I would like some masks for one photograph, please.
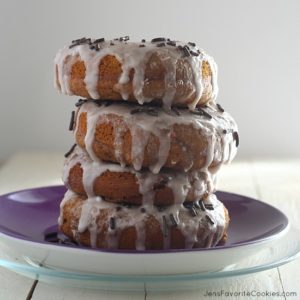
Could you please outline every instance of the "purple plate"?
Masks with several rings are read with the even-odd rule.
[[[0,233],[19,239],[25,240],[36,243],[51,244],[55,243],[58,247],[66,246],[66,243],[60,244],[63,238],[56,235],[57,229],[57,221],[59,213],[59,205],[66,190],[64,186],[53,186],[49,187],[43,187],[19,191],[0,196]],[[231,220],[228,233],[229,237],[225,244],[211,249],[222,249],[256,243],[269,239],[280,233],[288,227],[288,219],[281,211],[265,203],[245,196],[224,192],[217,192],[217,196],[225,205],[228,208]],[[82,246],[67,244],[72,247],[88,249]],[[173,250],[167,252],[192,251],[190,250]],[[129,253],[133,251],[127,251],[117,250],[117,252]],[[116,252],[116,250],[108,250],[108,252]],[[199,251],[199,249],[194,250]]]

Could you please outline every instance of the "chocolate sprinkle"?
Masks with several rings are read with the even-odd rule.
[[[95,40],[94,40],[92,44],[96,44],[104,42],[106,40],[104,38],[100,38]]]
[[[90,99],[86,101],[91,102],[92,102],[98,106],[101,107],[104,102],[105,101],[101,100],[97,99],[97,100]]]
[[[223,113],[224,111],[225,113],[225,111],[221,105],[219,104],[217,104],[217,107],[219,111]]]
[[[86,40],[86,39],[84,36],[83,38],[77,39],[76,40],[72,40],[72,44],[80,42]]]
[[[70,49],[81,44],[84,44],[82,43],[78,43],[80,42],[76,43],[75,43],[69,46],[69,50]]]
[[[140,43],[139,47],[145,47],[145,45],[141,44]]]
[[[77,39],[77,44],[78,42],[85,43],[91,43],[91,39],[90,38],[86,38],[84,37],[82,38],[78,40]]]
[[[173,226],[178,227],[176,226],[180,223],[178,221],[172,213],[170,215],[170,219],[172,223]]]
[[[167,220],[165,215],[162,216],[163,222],[163,233],[164,237],[167,237],[168,235],[168,229]]]
[[[236,147],[240,146],[239,145],[239,136],[237,131],[234,131],[233,134],[233,139],[234,139],[236,143]]]
[[[79,39],[75,40],[72,41],[72,43],[69,47],[70,49],[76,46],[84,44],[91,44],[91,40],[89,37],[88,39],[84,37],[84,38]]]
[[[207,117],[208,119],[212,119],[212,116],[201,108],[196,108],[195,110],[191,111],[192,113],[198,115]]]
[[[77,144],[74,144],[67,153],[64,154],[64,157],[67,158],[74,150]]]
[[[174,46],[176,46],[176,42],[174,41],[169,41],[165,44],[172,46],[176,47]]]
[[[145,211],[147,210],[143,207],[139,210],[143,213],[147,212]]]
[[[142,39],[141,42],[144,43],[147,41],[144,39]]]
[[[145,113],[151,116],[158,116],[158,111],[155,109],[151,107],[140,107],[142,108],[138,108],[131,110],[131,112],[129,113],[134,114],[141,113]]]
[[[200,209],[202,207],[198,204],[200,203],[196,201],[193,203],[193,205],[196,209]]]
[[[88,100],[83,99],[79,99],[77,102],[76,104],[75,102],[75,106],[78,107],[79,107],[87,101]]]
[[[191,55],[190,52],[189,48],[187,47],[189,46],[184,46],[182,49],[182,50],[184,54],[184,56],[186,56],[187,57]]]
[[[200,55],[196,52],[190,50],[190,54],[193,56],[198,56]]]
[[[199,203],[200,207],[202,211],[205,211],[205,206],[202,200],[200,200]]]
[[[214,208],[212,204],[205,204],[205,208],[208,210],[214,210]]]
[[[188,208],[190,213],[193,217],[197,216],[198,214],[194,207],[192,206]]]
[[[116,211],[118,211],[122,210],[122,207],[121,206],[117,206],[116,209]]]
[[[151,43],[160,42],[165,42],[166,40],[166,39],[162,37],[157,37],[159,38],[155,38],[151,40]]]
[[[115,218],[113,217],[111,217],[109,221],[109,226],[113,231],[115,229],[116,225]]]
[[[75,122],[75,111],[72,111],[71,116],[69,127],[69,130],[72,131],[73,131]]]
[[[185,202],[184,201],[183,206],[188,209],[192,207],[193,205],[193,203],[189,202]]]
[[[192,42],[188,42],[189,45],[193,47],[197,46],[196,45],[196,44]]]
[[[129,36],[124,36],[126,37],[121,37],[120,36],[119,41],[128,41],[130,39]]]
[[[207,215],[205,216],[208,222],[212,225],[214,225],[214,223],[212,219]]]
[[[165,47],[165,43],[160,43],[155,46],[159,47]]]
[[[203,115],[209,119],[212,119],[212,116],[208,113],[202,109]],[[199,110],[200,110],[200,109],[199,108]]]

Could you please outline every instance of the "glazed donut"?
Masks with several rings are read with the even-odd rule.
[[[122,38],[110,41],[99,39],[95,40],[83,38],[73,41],[71,45],[65,47],[58,52],[55,58],[55,86],[62,93],[68,95],[76,95],[84,98],[118,100],[125,100],[137,102],[141,104],[153,101],[162,104],[166,107],[174,105],[194,108],[198,105],[203,105],[216,99],[218,91],[217,78],[217,67],[213,59],[193,43],[184,43],[162,38],[154,39],[150,42],[135,43],[126,41]]]
[[[132,166],[135,170],[139,170],[143,167],[149,168],[153,173],[158,173],[162,167],[185,172],[195,170],[207,171],[207,169],[216,170],[224,163],[230,162],[235,155],[238,143],[237,125],[231,116],[227,113],[213,105],[192,112],[187,109],[176,109],[176,116],[159,107],[131,105],[127,103],[120,103],[107,106],[110,102],[103,103],[97,101],[81,100],[78,105],[81,105],[76,115],[75,135],[77,144],[86,150],[91,158],[96,161],[98,159],[119,163],[123,166]]]
[[[229,221],[228,211],[215,195],[210,195],[209,201],[214,209],[204,211],[190,207],[185,207],[181,205],[174,205],[166,207],[162,210],[154,206],[136,207],[130,207],[120,206],[100,200],[95,197],[86,199],[73,193],[68,190],[62,202],[59,221],[60,229],[66,236],[80,244],[94,248],[111,249],[161,250],[162,249],[186,249],[216,246],[222,239],[226,239],[226,234]]]
[[[158,174],[154,174],[148,171],[136,171],[132,168],[121,167],[121,165],[102,162],[93,162],[85,151],[78,147],[66,158],[63,173],[63,180],[67,188],[80,195],[91,197],[96,196],[100,196],[109,202],[116,203],[126,203],[135,205],[152,204],[160,206],[170,205],[176,203],[204,200],[210,193],[214,192],[213,178],[205,173],[194,171],[189,173],[167,172],[162,172]]]

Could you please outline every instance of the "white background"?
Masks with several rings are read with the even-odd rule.
[[[58,49],[67,44],[73,39],[83,37],[102,37],[111,38],[128,35],[134,40],[163,36],[185,41],[194,41],[214,57],[219,66],[219,81],[220,91],[218,102],[235,117],[240,129],[241,146],[238,158],[294,157],[300,155],[300,91],[300,1],[267,0],[263,1],[171,1],[143,0],[127,1],[33,1],[0,0],[0,34],[1,38],[0,75],[1,104],[0,111],[0,160],[4,160],[14,153],[21,151],[60,151],[64,153],[73,142],[71,134],[67,130],[71,110],[77,98],[59,95],[53,88],[53,59]]]

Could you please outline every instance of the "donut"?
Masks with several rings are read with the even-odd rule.
[[[173,105],[194,108],[198,105],[204,105],[210,101],[214,101],[218,94],[217,75],[217,67],[212,57],[201,50],[193,43],[184,43],[163,38],[156,38],[149,42],[143,41],[139,43],[131,42],[123,38],[107,41],[102,38],[94,40],[89,38],[83,38],[74,41],[69,45],[58,51],[55,60],[55,76],[54,83],[59,92],[68,95],[76,95],[84,98],[118,100],[126,100],[141,103],[153,102],[169,107]]]
[[[100,196],[108,202],[117,203],[126,203],[134,205],[152,204],[162,206],[194,201],[205,200],[208,195],[214,191],[213,178],[209,177],[206,173],[194,171],[187,173],[171,172],[171,171],[154,174],[148,171],[136,171],[132,168],[126,167],[122,167],[117,164],[113,164],[99,161],[93,162],[86,152],[79,147],[76,147],[73,152],[66,158],[63,173],[63,181],[67,188],[80,195],[89,197]],[[201,205],[206,205],[202,202]]]
[[[158,173],[162,167],[185,172],[196,170],[216,170],[224,163],[230,162],[236,154],[238,143],[238,131],[236,123],[228,113],[214,105],[192,111],[185,109],[177,109],[171,113],[166,111],[159,107],[145,105],[141,106],[120,102],[110,105],[111,101],[105,103],[101,101],[81,100],[76,115],[75,136],[77,144],[86,150],[91,158],[95,161],[99,159],[106,161],[119,163],[123,166],[130,166],[138,171],[144,168],[148,168],[154,173]]]
[[[82,245],[94,248],[109,249],[156,250],[203,248],[216,246],[220,241],[224,241],[227,236],[227,229],[229,222],[228,211],[220,201],[213,194],[209,196],[209,201],[211,205],[211,210],[205,210],[197,209],[192,206],[186,207],[179,205],[168,206],[163,209],[154,206],[136,207],[132,207],[120,206],[101,200],[96,197],[87,198],[77,195],[68,190],[61,204],[59,223],[59,227],[62,232],[72,240]]]

